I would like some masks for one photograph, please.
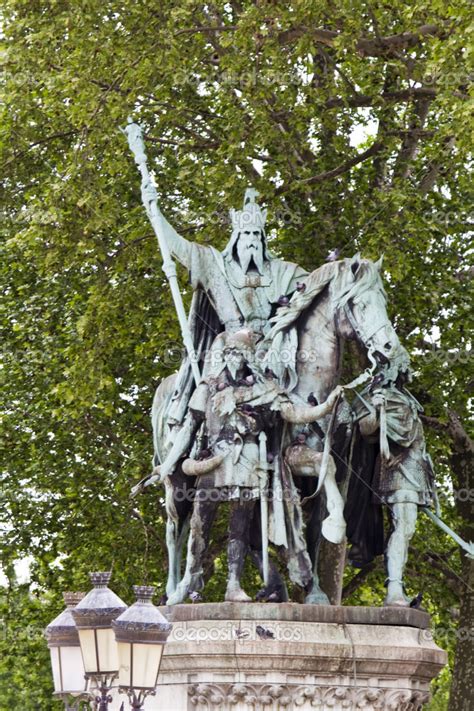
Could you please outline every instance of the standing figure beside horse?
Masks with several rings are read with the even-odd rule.
[[[404,593],[403,576],[408,554],[409,543],[415,531],[418,508],[431,506],[435,497],[435,485],[432,461],[426,450],[423,428],[420,418],[421,406],[405,386],[405,374],[399,373],[394,382],[389,378],[367,388],[356,396],[353,407],[360,433],[368,444],[374,444],[378,451],[370,483],[375,506],[386,505],[390,513],[391,529],[385,551],[385,558],[387,574],[387,586],[386,605],[407,606],[411,602]]]

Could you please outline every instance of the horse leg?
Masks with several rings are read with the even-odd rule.
[[[409,543],[415,531],[418,509],[417,505],[413,503],[394,503],[392,507],[392,515],[393,531],[390,536],[386,550],[386,562],[388,578],[387,593],[384,603],[387,606],[409,606],[410,601],[405,595],[403,587],[403,574],[407,560]]]
[[[202,489],[197,491],[191,518],[187,552],[186,567],[184,575],[173,594],[168,598],[168,604],[173,605],[183,602],[191,591],[199,591],[204,586],[202,564],[202,557],[208,546],[211,528],[217,511],[218,501],[209,499],[209,489]]]
[[[285,582],[273,560],[269,557],[269,571],[268,584],[260,589],[256,596],[256,600],[264,600],[272,602],[287,602],[289,599],[287,587]],[[251,547],[249,552],[253,562],[259,571],[263,579],[263,560],[261,548],[255,548]]]
[[[166,593],[168,600],[174,592],[178,583],[177,566],[177,546],[179,522],[179,516],[175,505],[173,489],[169,480],[165,480],[165,500],[167,516],[166,529],[166,542],[168,554],[168,576],[166,588]]]
[[[175,570],[176,581],[181,580],[181,573],[183,553],[185,542],[190,530],[190,523],[191,517],[190,512],[181,526],[180,529],[176,545],[176,549]]]
[[[318,567],[319,550],[321,542],[321,536],[323,524],[322,517],[323,500],[321,496],[310,500],[311,512],[306,527],[306,536],[307,548],[313,566],[312,579],[304,602],[310,604],[329,605],[330,601],[326,594],[321,590],[319,582]],[[301,477],[314,479],[320,471],[322,453],[307,445],[292,445],[285,451],[285,458],[286,462],[293,474]],[[337,485],[335,481],[335,467],[333,459],[330,456],[326,478],[333,480],[338,493]],[[329,483],[330,491],[334,493]],[[328,528],[332,527],[330,521]]]
[[[329,599],[320,587],[318,569],[319,555],[319,551],[321,543],[321,525],[323,504],[322,497],[318,497],[316,500],[312,501],[312,511],[306,527],[307,545],[313,566],[313,570],[312,581],[305,599],[305,604],[330,605]]]

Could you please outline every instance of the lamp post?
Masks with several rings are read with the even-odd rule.
[[[65,593],[66,608],[46,629],[45,634],[51,654],[55,695],[65,701],[66,711],[78,711],[81,701],[94,701],[96,711],[107,711],[110,703],[114,707],[121,702],[110,695],[111,689],[127,694],[133,711],[143,710],[146,697],[155,694],[164,646],[172,627],[152,602],[154,587],[134,586],[136,602],[128,608],[122,600],[107,587],[111,576],[109,572],[90,573],[94,587],[85,597],[83,593]],[[119,709],[125,711],[123,702]]]
[[[117,644],[119,663],[119,689],[127,694],[133,711],[138,711],[143,708],[146,697],[155,693],[164,647],[172,626],[152,602],[152,597],[156,588],[149,586],[134,586],[133,590],[136,596],[136,602],[125,611],[112,623]]]
[[[80,702],[88,698],[84,673],[84,668],[78,634],[72,614],[72,610],[84,597],[84,593],[66,592],[63,597],[67,608],[51,622],[45,630],[45,634],[50,652],[55,696],[63,700],[66,710],[77,709]]]
[[[112,622],[127,609],[125,603],[112,591],[107,587],[111,576],[111,572],[96,572],[90,574],[91,581],[94,587],[78,604],[71,612],[77,628],[84,666],[85,675],[91,682],[91,686],[98,689],[99,695],[96,699],[99,711],[107,711],[108,705],[112,699],[109,693],[113,683],[118,675],[119,666],[117,648],[112,627]]]

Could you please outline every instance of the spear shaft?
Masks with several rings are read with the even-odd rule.
[[[163,227],[163,218],[157,204],[156,190],[155,197],[149,201],[149,204],[142,198],[148,216],[158,241],[163,260],[162,268],[168,280],[170,287],[181,330],[183,341],[189,357],[192,373],[197,386],[200,382],[201,376],[197,362],[197,358],[190,329],[187,319],[177,277],[176,266],[172,258]],[[142,128],[136,123],[130,121],[124,131],[127,136],[129,145],[142,177],[142,188],[147,187],[151,193],[153,189],[150,175],[147,164]]]

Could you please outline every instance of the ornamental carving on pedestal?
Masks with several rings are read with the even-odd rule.
[[[429,692],[425,691],[401,689],[385,689],[364,687],[360,688],[337,686],[324,687],[320,686],[300,686],[269,684],[254,685],[246,684],[194,684],[187,689],[192,705],[207,708],[217,707],[228,708],[244,703],[250,707],[258,705],[271,708],[278,703],[278,708],[296,708],[308,705],[316,709],[330,709],[334,708],[363,709],[378,711],[420,711],[429,699]]]

